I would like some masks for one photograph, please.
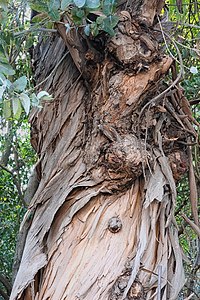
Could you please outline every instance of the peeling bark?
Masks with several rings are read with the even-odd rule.
[[[36,80],[43,81],[65,54],[67,45],[71,55],[62,61],[57,71],[42,87],[54,95],[55,101],[44,103],[44,109],[33,111],[30,120],[32,128],[32,144],[38,154],[40,161],[37,172],[40,179],[38,188],[31,202],[26,218],[32,216],[19,269],[10,299],[44,299],[86,299],[109,300],[136,299],[157,299],[158,288],[161,293],[161,300],[175,300],[184,282],[184,274],[174,213],[176,198],[176,183],[188,169],[188,159],[185,153],[188,141],[197,136],[193,128],[180,105],[180,97],[181,91],[177,83],[169,87],[162,79],[174,68],[172,59],[162,54],[152,27],[146,28],[142,22],[142,18],[149,24],[153,25],[154,18],[161,8],[164,1],[153,1],[150,8],[148,1],[135,1],[137,8],[131,10],[130,2],[126,13],[121,12],[116,37],[107,38],[102,55],[98,56],[98,50],[84,46],[81,39],[75,40],[74,48],[70,46],[69,36],[64,36],[62,25],[57,26],[61,36],[56,35],[37,47],[35,57]],[[162,270],[159,287],[158,269]]]

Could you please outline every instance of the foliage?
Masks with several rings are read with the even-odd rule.
[[[1,238],[0,245],[0,276],[4,276],[4,279],[11,283],[12,265],[15,251],[17,235],[21,221],[26,210],[23,200],[23,196],[26,188],[29,175],[32,167],[35,162],[35,155],[30,143],[29,124],[28,126],[27,116],[29,112],[31,103],[27,89],[31,89],[31,80],[32,74],[30,60],[30,56],[27,52],[27,48],[30,44],[30,38],[26,41],[24,37],[15,37],[15,32],[27,28],[27,23],[24,12],[26,8],[25,2],[15,3],[7,1],[0,1],[0,92],[0,185],[0,234]],[[0,281],[0,294],[8,292]]]
[[[22,108],[28,116],[31,105],[40,107],[40,100],[49,100],[53,98],[46,92],[41,97],[41,94],[36,95],[35,93],[31,93],[32,90],[30,84],[30,56],[27,51],[30,46],[30,39],[25,40],[24,36],[20,38],[16,36],[16,32],[23,28],[24,29],[31,24],[25,16],[25,13],[27,6],[26,2],[20,4],[24,7],[16,6],[16,8],[12,2],[4,1],[0,1],[0,16],[1,20],[0,35],[0,106],[3,112],[4,117],[8,120],[11,118],[19,119],[22,113]],[[25,67],[24,66],[24,61],[26,62]]]
[[[113,29],[117,24],[119,19],[115,14],[116,4],[117,0],[102,0],[104,1],[96,0],[52,0],[48,1],[31,1],[30,6],[36,11],[41,13],[33,19],[33,21],[44,20],[48,18],[55,22],[60,22],[64,13],[65,17],[68,21],[64,22],[67,32],[74,26],[78,28],[82,27],[84,28],[84,32],[88,37],[90,33],[95,37],[101,30],[111,35],[114,35],[114,31]]]
[[[18,121],[14,120],[9,121],[9,125],[6,120],[1,119],[0,138],[0,151],[2,154],[0,162],[0,191],[1,189],[0,198],[0,234],[1,238],[0,245],[0,273],[10,280],[11,282],[12,266],[15,250],[16,241],[20,223],[26,210],[23,201],[23,195],[27,185],[27,183],[31,168],[35,162],[35,155],[29,141],[29,128],[26,116],[22,117]]]

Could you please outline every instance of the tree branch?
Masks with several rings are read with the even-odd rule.
[[[9,300],[9,296],[1,289],[0,290],[0,294],[3,298],[5,300]]]
[[[41,32],[51,32],[56,33],[57,31],[56,29],[40,28],[30,28],[32,29],[25,30],[15,33],[14,34],[15,37],[18,37],[25,34],[29,34],[31,32],[36,32],[34,31],[38,32],[36,31]]]
[[[24,198],[22,193],[20,185],[16,176],[11,170],[4,166],[5,165],[0,164],[0,167],[11,175],[13,179],[13,182],[17,189],[19,197],[22,202],[25,207],[26,205],[25,201],[24,203]]]
[[[7,166],[9,158],[11,152],[12,142],[13,137],[11,129],[12,129],[12,126],[11,121],[8,121],[8,133],[6,134],[6,138],[4,146],[4,150],[2,154],[2,156],[0,162],[2,165]]]
[[[11,292],[12,286],[10,282],[6,277],[1,274],[0,275],[0,281],[5,287],[7,291],[7,294],[10,294]]]

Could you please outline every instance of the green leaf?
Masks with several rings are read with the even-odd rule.
[[[46,12],[48,11],[48,7],[47,3],[46,3],[42,1],[31,1],[30,5],[31,9],[32,9],[38,12]]]
[[[0,6],[2,9],[7,11],[8,9],[8,1],[6,0],[0,0]]]
[[[8,60],[5,55],[3,51],[1,51],[0,54],[0,62],[2,63],[9,64]]]
[[[21,104],[18,98],[14,98],[13,100],[12,98],[12,104],[13,114],[15,117],[17,113],[19,109],[19,108],[21,105]]]
[[[14,75],[15,73],[14,69],[10,66],[12,65],[1,63],[0,61],[0,73],[1,73],[8,76],[10,75]]]
[[[114,31],[113,29],[117,24],[119,20],[120,19],[116,16],[111,16],[104,18],[101,25],[100,24],[100,29],[101,29],[106,32],[110,34],[112,36],[114,35]]]
[[[45,91],[42,91],[38,93],[37,96],[37,97],[39,100],[45,96],[49,96],[49,93]]]
[[[91,32],[93,36],[97,36],[99,34],[99,30],[97,24],[95,23],[93,23],[89,26],[91,26]]]
[[[35,93],[33,93],[33,95],[32,93],[30,97],[31,101],[31,105],[34,106],[38,107],[39,105],[39,100]]]
[[[30,99],[28,95],[24,93],[22,93],[19,95],[21,103],[27,115],[29,114],[30,110]]]
[[[73,3],[73,0],[62,0],[61,3],[61,10],[66,10],[66,9],[69,5]]]
[[[103,6],[102,11],[106,16],[107,14],[107,16],[112,14],[114,11],[114,7],[115,1],[107,0],[106,0],[103,2]]]
[[[6,79],[4,75],[1,73],[0,74],[0,84],[3,84]]]
[[[85,15],[85,14],[84,10],[80,9],[77,9],[76,11],[76,15],[79,19],[83,19]]]
[[[193,66],[190,67],[190,72],[193,74],[197,74],[198,72],[198,71],[197,67]]]
[[[74,4],[79,8],[83,7],[85,5],[86,1],[87,0],[73,0]]]
[[[52,20],[56,22],[60,21],[60,15],[58,10],[51,10],[53,11],[49,11],[48,14]]]
[[[101,23],[102,25],[103,21],[106,17],[107,16],[99,16],[98,18],[97,16],[96,23],[96,24],[100,25]]]
[[[12,83],[7,79],[4,80],[4,85],[9,88],[11,87]]]
[[[100,5],[100,0],[86,0],[86,6],[89,8],[93,8],[91,9],[95,8],[98,8]]]
[[[6,119],[9,119],[11,116],[11,104],[10,100],[5,100],[3,103],[3,114]]]
[[[31,22],[36,23],[37,23],[41,22],[47,18],[48,14],[45,12],[41,12],[43,13],[40,13],[32,18],[31,21]]]
[[[60,0],[50,0],[48,4],[49,11],[54,10],[58,10],[60,7]]]
[[[6,87],[5,89],[5,86],[1,86],[0,89],[0,102],[2,102],[3,95],[5,91]]]
[[[26,76],[23,76],[19,78],[12,84],[12,88],[13,87],[15,91],[21,92],[25,90],[27,84],[27,80]]]
[[[50,0],[48,4],[48,14],[54,22],[55,21],[59,21],[60,19],[59,9],[60,7],[60,1],[58,0]]]

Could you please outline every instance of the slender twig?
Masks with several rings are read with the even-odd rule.
[[[191,147],[188,148],[189,166],[189,172],[188,176],[189,180],[189,184],[190,192],[189,197],[191,205],[191,209],[194,221],[197,226],[199,225],[198,212],[198,196],[197,185],[196,183],[194,169],[193,164],[193,160],[192,151]]]
[[[198,236],[200,240],[200,227],[197,225],[192,221],[184,214],[182,214],[182,216],[184,219],[190,226],[197,235],[198,235]]]
[[[171,37],[170,35],[163,31],[163,28],[159,18],[158,17],[158,21],[160,26],[161,31],[166,47],[168,51],[174,60],[175,59],[180,65],[180,69],[181,67],[180,71],[181,75],[184,75],[184,66],[181,53],[176,43]],[[176,49],[178,56],[179,60],[176,59],[171,52],[168,46],[165,36],[170,40]]]
[[[3,284],[9,294],[11,291],[12,287],[10,282],[4,275],[0,274],[0,282]]]
[[[190,100],[189,103],[191,105],[196,105],[200,103],[200,98],[198,98],[196,99]]]
[[[56,29],[40,28],[32,28],[18,32],[14,33],[14,36],[17,37],[22,35],[27,34],[31,32],[36,32],[34,31],[38,32],[36,31],[41,32],[47,32],[56,33],[57,31]]]
[[[157,296],[157,300],[161,300],[161,281],[162,271],[162,267],[160,264],[158,267],[158,281]]]
[[[192,298],[195,294],[193,293],[188,297],[183,300],[188,300]]]
[[[19,197],[23,204],[26,205],[24,202],[23,196],[20,185],[16,176],[11,170],[1,164],[0,163],[0,168],[1,168],[7,172],[11,175],[13,179],[13,183],[14,183],[17,189]]]
[[[9,300],[9,296],[1,289],[0,290],[0,294],[3,298],[5,300]]]
[[[200,26],[192,24],[181,22],[177,22],[179,23],[175,22],[173,22],[171,23],[177,23],[175,24],[180,25],[186,27],[190,27],[198,29],[200,29]]]

